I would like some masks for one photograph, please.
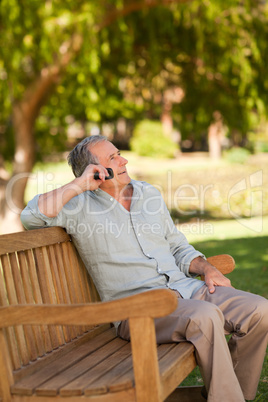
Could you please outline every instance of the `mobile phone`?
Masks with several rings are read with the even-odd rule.
[[[109,175],[105,177],[105,180],[108,180],[113,178],[114,176],[113,170],[110,168],[106,168],[106,171],[107,169]],[[95,180],[99,180],[100,179],[99,176],[99,172],[95,172],[94,174],[94,178]]]

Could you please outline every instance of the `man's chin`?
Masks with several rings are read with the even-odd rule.
[[[118,175],[118,178],[119,182],[126,185],[130,183],[131,181],[131,179],[129,175],[127,174],[129,173],[123,173],[125,174]]]

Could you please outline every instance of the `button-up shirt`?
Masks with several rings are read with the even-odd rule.
[[[199,256],[204,257],[202,253],[196,250],[188,242],[185,237],[174,225],[160,192],[153,186],[144,182],[132,180],[133,193],[129,212],[120,203],[103,190],[87,191],[73,198],[67,203],[56,217],[50,218],[41,213],[38,207],[38,195],[32,200],[28,204],[21,214],[21,220],[26,229],[33,229],[48,226],[63,226],[70,235],[84,263],[96,286],[102,300],[110,300],[157,288],[170,288],[178,291],[183,298],[189,298],[205,283],[189,275],[189,267],[192,260]]]

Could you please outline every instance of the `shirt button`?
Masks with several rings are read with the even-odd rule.
[[[147,254],[147,257],[150,257],[150,254]]]
[[[110,198],[110,201],[113,201],[113,198]]]
[[[138,233],[138,237],[139,236],[142,234]]]

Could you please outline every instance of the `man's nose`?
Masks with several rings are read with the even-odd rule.
[[[120,165],[126,165],[128,162],[129,161],[125,158],[121,156],[120,157]]]

